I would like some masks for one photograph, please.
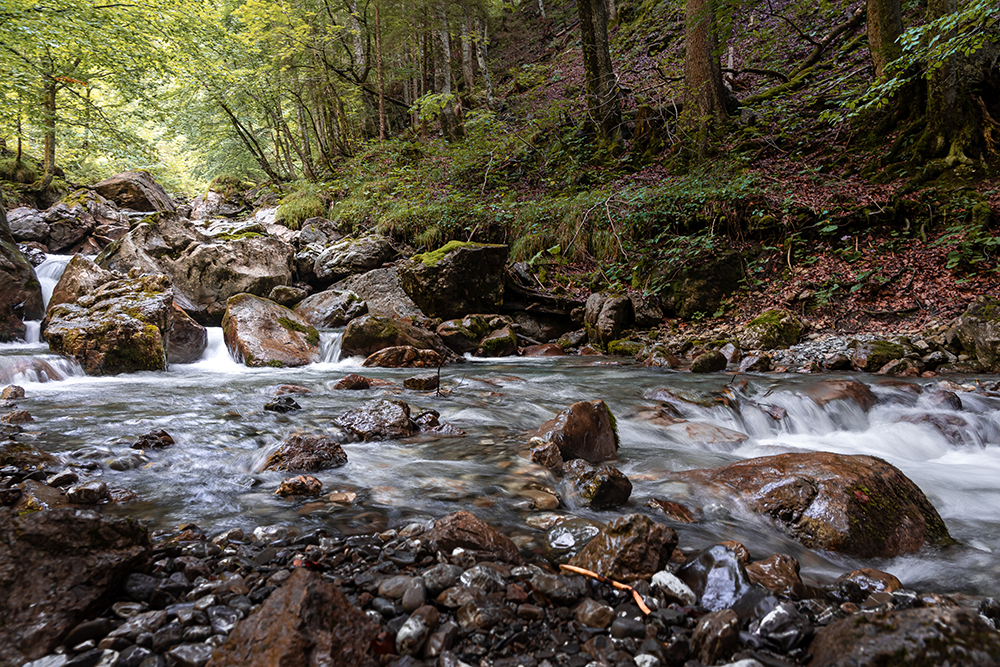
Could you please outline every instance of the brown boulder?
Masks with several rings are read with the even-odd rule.
[[[207,346],[207,330],[176,304],[173,304],[173,320],[168,339],[168,362],[179,364],[196,362],[200,359]]]
[[[159,184],[155,182],[150,174],[144,171],[131,171],[118,174],[96,184],[91,188],[100,195],[121,207],[138,211],[159,212],[172,212],[176,210],[175,204]]]
[[[876,399],[870,388],[866,385],[855,380],[827,380],[806,386],[805,392],[816,404],[821,406],[836,400],[844,400],[853,402],[867,412],[875,405]]]
[[[569,561],[571,565],[584,568],[619,581],[625,581],[641,578],[648,578],[657,572],[666,568],[678,540],[676,532],[671,528],[655,522],[647,516],[638,514],[628,514],[611,521],[575,556]]]
[[[295,570],[284,586],[270,595],[259,610],[237,625],[224,644],[213,653],[208,667],[228,667],[234,665],[245,667],[318,667],[324,665],[339,665],[355,667],[376,667],[378,662],[372,654],[371,645],[378,630],[360,610],[353,606],[335,585],[323,579],[320,574],[300,568]]]
[[[269,366],[288,367],[304,366],[319,360],[319,335],[316,329],[302,320],[291,310],[265,299],[249,294],[239,294],[228,299],[226,312],[222,324],[225,342],[233,356],[251,367]]]
[[[5,620],[0,626],[0,664],[19,665],[50,653],[71,630],[82,621],[94,618],[105,610],[127,574],[141,567],[150,553],[147,531],[135,521],[104,517],[92,511],[60,509],[22,514],[14,510],[0,507],[0,588],[5,592],[0,598],[0,615]]]
[[[436,350],[420,349],[410,346],[395,346],[382,349],[370,355],[362,364],[365,367],[406,368],[438,368],[444,364],[444,359]]]
[[[579,402],[571,405],[556,417],[542,425],[536,434],[544,440],[556,443],[564,460],[580,458],[592,463],[615,459],[619,444],[615,421],[608,406],[600,399],[587,402]]]
[[[762,586],[773,593],[795,600],[800,600],[815,597],[822,597],[821,593],[810,588],[803,583],[799,574],[800,566],[798,561],[793,557],[783,554],[774,554],[769,558],[746,565],[745,569],[749,579],[753,583]]]
[[[81,297],[93,292],[99,287],[115,279],[117,275],[111,271],[107,271],[98,266],[94,261],[82,255],[77,254],[73,256],[67,264],[58,282],[54,288],[48,304],[49,309],[61,303],[73,303]]]
[[[484,559],[494,559],[509,563],[520,564],[522,559],[514,543],[505,535],[497,531],[471,513],[464,511],[459,511],[438,519],[432,528],[422,537],[437,549],[449,555],[455,548],[461,548],[475,552]]]
[[[822,452],[784,454],[745,460],[718,469],[685,471],[675,476],[708,489],[715,487],[716,494],[739,501],[752,511],[773,518],[782,530],[808,547],[846,553],[865,558],[894,556],[917,551],[927,543],[943,545],[951,542],[946,526],[934,508],[917,486],[897,469],[881,459],[863,455],[852,456]]]
[[[322,434],[291,434],[282,444],[280,448],[269,456],[264,466],[263,470],[275,470],[313,472],[342,466],[347,463],[347,456],[340,445],[328,437]]]
[[[700,619],[692,635],[692,652],[704,665],[713,665],[722,660],[730,657],[739,646],[740,619],[732,609],[710,612]]]
[[[565,352],[560,345],[553,343],[544,343],[546,344],[533,345],[526,347],[521,350],[521,355],[527,357],[537,357],[560,356],[564,356]]]

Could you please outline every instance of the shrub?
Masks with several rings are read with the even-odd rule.
[[[324,195],[317,184],[305,183],[298,186],[296,190],[285,197],[276,212],[276,220],[290,229],[297,230],[306,219],[323,216],[327,211],[327,205],[324,200]]]

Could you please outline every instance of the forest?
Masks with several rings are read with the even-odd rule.
[[[746,301],[803,298],[813,316],[834,318],[830,304],[857,302],[858,313],[904,312],[897,294],[884,293],[899,277],[895,259],[925,274],[917,284],[946,304],[951,292],[995,292],[1000,211],[997,148],[1000,113],[1000,13],[990,0],[759,2],[599,0],[560,2],[306,0],[110,2],[6,0],[0,14],[0,187],[6,206],[50,204],[74,189],[127,169],[147,170],[181,201],[215,189],[246,210],[277,202],[279,220],[293,229],[312,216],[328,217],[349,231],[375,229],[418,251],[452,240],[509,243],[513,260],[529,262],[546,289],[580,291],[616,285],[666,297],[677,277],[738,254],[741,290],[711,311],[678,312],[688,320],[725,315]]]

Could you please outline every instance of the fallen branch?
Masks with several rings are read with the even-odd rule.
[[[574,566],[561,564],[560,569],[590,577],[602,583],[608,584],[620,590],[626,591],[631,593],[637,604],[644,614],[648,615],[652,613],[651,609],[644,602],[641,595],[633,588],[629,585],[614,581],[604,576],[592,571]]]

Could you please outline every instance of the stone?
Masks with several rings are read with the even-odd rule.
[[[772,361],[770,355],[759,353],[746,355],[740,362],[739,367],[739,373],[762,373],[767,372],[771,369]]]
[[[485,357],[499,357],[516,355],[518,350],[517,338],[513,331],[509,326],[505,326],[488,334],[481,339],[479,347],[476,352],[476,356]]]
[[[9,229],[4,208],[0,203],[0,288],[0,343],[24,338],[26,331],[24,320],[39,320],[44,314],[40,285],[32,265],[19,249]]]
[[[167,354],[167,362],[173,364],[181,364],[194,363],[201,358],[207,346],[207,329],[196,321],[185,311],[176,304],[173,304],[172,325],[168,335]]]
[[[303,299],[295,306],[295,313],[303,320],[315,327],[334,328],[345,326],[350,321],[367,313],[368,309],[367,303],[358,295],[354,292],[346,290],[331,289],[314,294]]]
[[[565,356],[565,352],[561,346],[555,343],[544,343],[546,344],[532,345],[528,346],[520,350],[521,356],[530,357],[538,357]]]
[[[552,563],[560,564],[567,563],[595,537],[599,534],[604,526],[599,522],[581,517],[577,517],[562,521],[547,530],[543,543],[545,557]]]
[[[740,623],[739,618],[735,612],[729,609],[708,613],[700,619],[692,635],[692,651],[703,664],[712,665],[731,656],[739,645],[739,633]]]
[[[77,247],[80,242],[92,232],[95,226],[94,218],[86,208],[79,204],[70,206],[62,202],[58,202],[45,211],[43,218],[49,229],[48,241],[46,243],[51,253],[65,253]]]
[[[304,568],[296,568],[287,582],[268,597],[259,610],[237,625],[224,644],[215,651],[209,664],[218,667],[237,665],[248,667],[271,667],[275,665],[350,665],[360,667],[375,667],[379,664],[372,654],[371,644],[378,630],[359,609],[352,606],[336,586],[324,580],[321,575]]]
[[[74,303],[80,298],[93,293],[101,286],[122,276],[114,272],[104,270],[89,258],[79,255],[74,255],[66,265],[60,278],[54,288],[48,304],[49,308],[59,304],[68,303]]]
[[[399,630],[396,636],[396,650],[399,655],[414,655],[419,653],[430,635],[436,628],[440,618],[440,612],[432,605],[424,605],[412,613]]]
[[[288,436],[277,450],[268,456],[263,468],[265,470],[312,472],[340,467],[346,464],[348,459],[341,445],[326,435],[317,433],[307,434],[294,433]]]
[[[876,405],[876,398],[868,386],[855,380],[827,380],[806,386],[805,391],[806,395],[818,405],[823,406],[833,401],[842,400],[852,402],[866,412]]]
[[[8,231],[14,241],[19,242],[35,242],[47,244],[49,236],[49,225],[45,222],[43,212],[27,207],[19,207],[6,212]]]
[[[696,523],[697,519],[690,509],[678,503],[655,498],[653,498],[646,502],[646,506],[661,512],[668,518],[679,523]]]
[[[240,294],[230,298],[222,324],[225,342],[232,355],[246,365],[252,367],[270,366],[283,367],[298,367],[319,361],[319,335],[316,329],[302,320],[289,309],[252,294]]]
[[[91,481],[69,487],[66,491],[66,500],[71,503],[86,505],[93,505],[101,503],[108,499],[108,488],[106,483],[102,481]]]
[[[442,322],[436,329],[437,334],[449,348],[458,354],[475,353],[480,347],[480,341],[489,334],[510,325],[510,319],[497,315],[470,314],[458,319],[453,319]]]
[[[712,315],[718,308],[722,301],[738,289],[744,274],[743,270],[744,262],[738,251],[723,251],[700,257],[678,270],[673,263],[654,268],[649,279],[651,284],[662,284],[666,287],[660,294],[664,315],[686,319],[699,315]]]
[[[5,622],[0,628],[0,663],[19,665],[50,653],[70,631],[83,621],[97,617],[111,602],[126,574],[142,566],[149,554],[149,542],[146,530],[137,521],[104,517],[92,511],[60,509],[20,514],[15,510],[0,506],[0,587],[5,592],[0,598],[0,610]]]
[[[720,351],[712,350],[703,353],[694,359],[690,369],[692,373],[710,373],[725,370],[728,362],[725,356]]]
[[[175,441],[171,435],[164,430],[162,430],[148,432],[139,437],[131,446],[132,449],[156,449],[168,447],[174,445]]]
[[[668,570],[663,570],[654,574],[651,580],[651,585],[653,589],[658,591],[668,602],[673,602],[685,606],[694,606],[697,602],[697,596],[688,585]]]
[[[395,319],[411,318],[422,319],[426,317],[417,305],[413,302],[400,285],[398,270],[394,267],[385,267],[362,274],[351,276],[333,285],[330,289],[354,292],[366,303],[370,314]]]
[[[590,342],[605,345],[620,338],[623,331],[634,323],[634,314],[632,302],[628,297],[613,294],[609,295],[602,293],[590,295],[585,308],[585,322]]]
[[[345,330],[342,342],[342,351],[345,356],[362,356],[367,357],[381,350],[389,347],[408,346],[419,349],[436,351],[447,360],[454,360],[456,356],[437,335],[405,322],[370,314],[352,320]]]
[[[893,611],[864,617],[849,617],[820,628],[808,651],[814,655],[809,667],[874,667],[890,664],[894,667],[921,667],[925,665],[1000,665],[1000,635],[987,624],[975,610],[959,607],[934,607]]]
[[[446,319],[460,318],[469,313],[495,312],[503,300],[508,252],[508,246],[452,241],[436,250],[412,257],[399,267],[399,281],[404,291],[428,316]]]
[[[424,539],[435,546],[435,548],[449,554],[456,548],[466,549],[481,554],[485,557],[509,563],[520,564],[522,559],[515,545],[510,539],[467,511],[459,511],[438,519],[430,530],[424,535]]]
[[[781,602],[771,611],[758,621],[754,621],[750,627],[750,632],[768,645],[781,653],[786,653],[806,645],[812,637],[813,628],[808,619],[790,602]]]
[[[307,297],[308,293],[307,290],[291,285],[280,285],[274,287],[267,296],[268,299],[288,308],[295,308],[297,304]]]
[[[897,577],[891,574],[870,568],[862,568],[840,576],[834,583],[841,598],[855,602],[862,602],[871,595],[882,593],[891,593],[902,590],[903,586]]]
[[[899,377],[919,377],[925,368],[923,363],[918,359],[903,358],[890,361],[876,371],[876,374]]]
[[[793,600],[800,600],[815,597],[821,597],[818,591],[814,591],[803,583],[799,575],[800,566],[798,561],[789,555],[781,554],[774,554],[769,558],[746,565],[745,570],[750,581],[763,587],[775,594]]]
[[[376,399],[366,403],[360,408],[347,411],[334,419],[334,423],[350,431],[359,439],[365,441],[374,441],[407,437],[416,433],[418,429],[411,419],[409,406],[404,401],[389,399]]]
[[[414,376],[404,379],[403,385],[405,389],[421,391],[428,391],[436,389],[439,387],[440,376],[436,373],[428,373]]]
[[[919,488],[896,468],[878,458],[862,455],[851,456],[824,452],[784,454],[745,460],[713,470],[687,471],[675,475],[702,488],[714,487],[719,496],[737,499],[752,511],[772,518],[780,529],[809,548],[841,552],[864,558],[887,557],[916,552],[925,545],[946,545],[952,542],[943,520]]]
[[[362,390],[370,388],[372,383],[370,379],[356,374],[349,374],[335,383],[333,388],[336,390]]]
[[[574,609],[574,616],[577,621],[586,627],[601,628],[607,628],[615,618],[614,608],[605,603],[596,601],[590,598],[586,598]]]
[[[363,273],[379,268],[394,257],[395,253],[387,237],[377,234],[371,234],[356,239],[349,237],[336,242],[322,251],[314,262],[313,271],[318,280],[328,284],[354,274]]]
[[[445,361],[441,354],[434,350],[416,348],[412,346],[405,345],[385,348],[371,354],[362,364],[365,367],[408,368],[437,368],[443,365]]]
[[[542,425],[537,432],[539,437],[544,441],[555,443],[559,448],[562,458],[567,461],[577,458],[593,463],[616,459],[619,444],[615,421],[610,409],[601,399],[592,401],[574,403],[556,417]]]
[[[147,171],[129,171],[117,174],[96,184],[91,188],[99,195],[115,203],[120,207],[137,211],[154,212],[172,212],[176,210],[176,206],[164,190],[152,177]]]
[[[191,201],[191,212],[189,216],[191,220],[206,220],[223,217],[230,218],[235,217],[246,209],[247,205],[238,192],[230,195],[225,192],[217,191],[211,188],[208,190]]]
[[[677,575],[698,597],[700,605],[711,611],[732,610],[740,616],[757,616],[762,611],[769,611],[776,602],[765,589],[752,583],[735,552],[726,546],[717,545],[705,551],[678,570]]]
[[[445,590],[455,585],[458,581],[463,571],[460,567],[446,563],[440,563],[423,572],[421,576],[429,594],[435,597]]]
[[[639,578],[647,578],[666,568],[677,542],[677,534],[670,528],[655,522],[645,515],[629,514],[614,519],[570,561],[572,565],[590,570],[619,581],[627,581]]]
[[[530,450],[530,457],[533,462],[551,469],[557,468],[564,463],[558,446],[552,442],[546,442],[536,446]]]
[[[632,493],[632,484],[622,472],[611,465],[592,466],[581,459],[574,459],[560,466],[560,471],[571,490],[570,495],[577,498],[585,505],[593,509],[607,509],[625,504]]]
[[[852,349],[851,358],[853,366],[858,370],[875,373],[892,361],[901,358],[906,354],[903,346],[887,341],[881,340],[877,341],[863,342],[852,340],[848,347]]]
[[[7,385],[0,394],[0,400],[17,400],[25,397],[25,392],[24,388],[16,385]]]
[[[984,370],[990,372],[1000,372],[1000,300],[993,297],[982,295],[977,298],[955,322],[952,328],[953,334],[966,352],[973,357]]]
[[[322,494],[322,483],[317,478],[307,475],[300,475],[283,481],[275,492],[275,494],[283,497],[296,496],[318,496]]]
[[[784,349],[796,344],[806,329],[805,323],[793,313],[782,309],[771,309],[763,313],[749,323],[739,336],[739,341],[742,349],[751,350]]]
[[[529,581],[533,590],[539,592],[548,600],[557,605],[567,606],[572,605],[587,595],[588,589],[586,579],[576,575],[571,576],[555,575],[542,572],[537,572],[531,576]]]
[[[263,406],[264,410],[283,414],[300,410],[303,408],[290,396],[285,395],[278,396],[267,402]]]

